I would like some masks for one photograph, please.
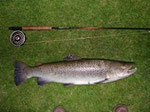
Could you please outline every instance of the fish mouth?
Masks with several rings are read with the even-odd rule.
[[[135,65],[133,65],[129,67],[126,72],[128,76],[129,75],[130,75],[136,72],[137,68]]]

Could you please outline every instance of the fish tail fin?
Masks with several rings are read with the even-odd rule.
[[[14,63],[15,70],[14,73],[15,77],[14,78],[16,79],[14,79],[16,86],[20,85],[27,80],[27,72],[26,72],[29,68],[26,64],[16,61]]]

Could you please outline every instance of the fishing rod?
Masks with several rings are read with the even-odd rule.
[[[145,28],[129,27],[59,27],[43,26],[24,26],[20,27],[16,26],[17,27],[12,26],[14,27],[9,27],[8,29],[13,31],[15,31],[11,33],[10,37],[10,41],[13,45],[21,47],[19,46],[21,46],[25,43],[26,39],[26,37],[24,33],[22,32],[25,31],[42,31],[57,30],[139,30],[146,31],[150,31],[150,28]]]
[[[129,27],[58,27],[44,26],[24,26],[22,27],[9,27],[9,30],[16,30],[31,31],[36,31],[51,30],[82,30],[80,29],[87,30],[97,30],[95,29],[102,30],[150,30],[150,28],[143,28]]]

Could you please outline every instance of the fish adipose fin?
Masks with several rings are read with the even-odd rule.
[[[78,56],[76,56],[74,55],[70,54],[64,58],[63,59],[63,60],[68,61],[77,60],[82,59]]]
[[[38,77],[37,80],[39,86],[42,86],[50,82],[52,81],[50,81],[40,77]]]
[[[14,70],[15,80],[14,78],[15,83],[17,86],[20,85],[27,80],[26,70],[29,68],[28,66],[20,62],[16,61],[14,62],[15,72]]]

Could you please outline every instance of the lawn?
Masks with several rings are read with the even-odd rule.
[[[10,26],[42,26],[46,25],[51,26],[95,26],[118,27],[150,27],[150,0],[73,0],[0,0],[0,68],[0,112],[51,112],[56,106],[60,105],[70,112],[111,112],[114,106],[118,104],[126,104],[131,112],[150,112],[150,33],[147,31],[143,31],[101,30],[72,30],[62,31],[25,31],[27,38],[26,44],[21,47],[15,47],[10,43],[9,38],[11,31],[6,29]],[[85,58],[100,58],[135,62],[138,69],[136,73],[129,77],[112,83],[83,86],[75,86],[65,87],[61,84],[55,83],[51,83],[47,84],[42,87],[38,87],[36,78],[30,79],[20,86],[16,86],[14,82],[14,69],[13,62],[16,60],[21,61],[31,66],[34,66],[40,63],[54,62],[62,60],[62,59],[69,54],[73,54]],[[48,41],[44,43],[35,43],[41,41]]]

